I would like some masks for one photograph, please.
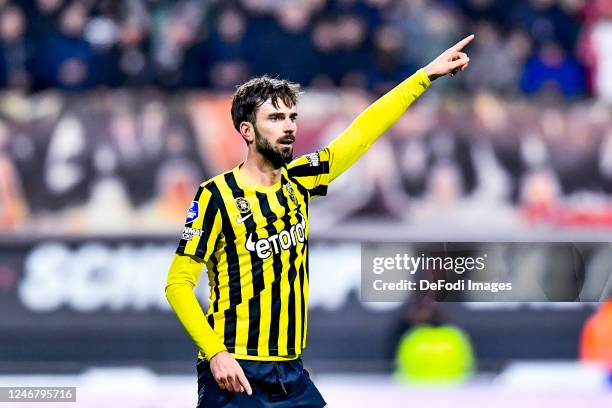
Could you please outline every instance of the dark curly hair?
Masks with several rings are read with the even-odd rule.
[[[297,104],[298,97],[301,93],[299,84],[284,80],[272,78],[265,75],[264,76],[251,79],[238,87],[233,97],[231,111],[232,118],[235,129],[239,132],[240,123],[246,121],[255,124],[255,118],[257,109],[270,97],[274,108],[278,108],[278,102],[280,98],[286,106],[291,107]]]

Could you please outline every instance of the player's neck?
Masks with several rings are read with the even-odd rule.
[[[277,169],[268,161],[262,157],[255,157],[251,155],[248,155],[246,161],[240,166],[239,170],[244,181],[248,184],[254,185],[271,186],[279,182],[281,178],[281,168]]]

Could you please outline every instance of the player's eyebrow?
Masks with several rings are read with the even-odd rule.
[[[283,112],[273,112],[268,115],[269,118],[284,117],[285,117],[285,113]],[[295,118],[299,115],[298,114],[297,112],[293,112],[289,114],[290,119],[291,118]]]

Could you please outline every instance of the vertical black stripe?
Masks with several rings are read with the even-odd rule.
[[[235,352],[236,330],[236,306],[241,303],[240,272],[239,260],[235,243],[236,237],[219,189],[214,182],[209,184],[209,189],[213,195],[211,199],[217,200],[222,220],[222,230],[226,240],[226,248],[227,264],[229,280],[229,308],[224,312],[225,322],[224,344],[230,352]]]
[[[269,339],[268,342],[269,356],[278,356],[278,341],[279,335],[280,313],[281,300],[280,299],[280,282],[282,271],[282,265],[280,257],[272,255],[273,261],[274,279],[272,283],[271,300],[271,311]],[[261,210],[267,222],[266,228],[269,237],[278,233],[273,224],[277,220],[277,216],[271,210],[267,196],[263,193],[256,192]]]
[[[300,299],[301,299],[299,312],[301,317],[301,339],[300,346],[302,348],[305,340],[306,316],[306,308],[307,306],[304,286],[305,278],[305,268],[307,271],[308,263],[308,240],[306,235],[302,254],[306,256],[305,257],[300,264],[300,267],[298,272],[300,284]],[[306,206],[305,211],[305,216],[308,217],[309,205],[309,191],[304,187],[295,179],[291,178],[291,179],[296,186],[298,190],[303,197]],[[301,211],[300,207],[297,211]],[[304,231],[305,235],[306,231]]]
[[[305,267],[303,273],[303,285],[309,285],[309,255],[310,257],[309,249],[309,245],[308,238],[306,238],[305,243],[305,250],[306,254]],[[304,295],[303,300],[305,301],[304,306],[304,315],[302,329],[302,348],[306,340],[306,332],[308,316],[307,297],[308,296]]]
[[[263,260],[257,256],[257,252],[250,252],[251,263],[252,285],[253,296],[248,300],[249,308],[249,323],[248,330],[247,355],[257,355],[258,341],[259,337],[260,315],[260,301],[259,296],[264,287],[263,266]],[[232,192],[234,198],[244,197],[244,191],[238,185],[233,173],[226,173],[225,179]],[[256,232],[257,228],[253,215],[244,221],[248,238],[250,235],[253,242],[258,242],[258,237]]]
[[[214,322],[214,318],[213,314],[218,312],[219,294],[220,296],[219,289],[219,281],[218,270],[217,266],[218,262],[213,252],[210,257],[210,262],[207,264],[212,265],[212,269],[211,273],[213,277],[213,283],[214,281],[213,289],[215,296],[213,303],[209,307],[209,313],[207,317],[210,326],[214,329],[215,324]]]
[[[213,302],[213,313],[217,313],[219,309],[218,305],[219,301],[220,294],[219,289],[219,280],[218,265],[218,261],[214,253],[210,255],[210,260],[209,264],[212,264],[213,268],[212,272],[214,283],[214,288],[213,288],[215,295],[215,299]]]
[[[301,321],[301,338],[300,347],[304,347],[303,346],[305,338],[305,314],[307,306],[305,302],[304,285],[304,259],[300,266],[299,276],[301,293],[301,305],[300,309]],[[305,249],[307,252],[307,247],[305,244]]]
[[[206,248],[208,240],[208,232],[212,229],[218,208],[216,201],[211,197],[207,206],[204,217],[202,228],[204,232],[198,243],[196,250],[196,255],[203,257],[206,252]],[[213,313],[218,311],[219,287],[217,264],[217,261],[214,254],[214,247],[211,252],[209,265],[212,265],[211,275],[212,274],[214,283],[213,288],[215,295],[215,299],[212,305],[212,311],[207,317],[208,322],[213,330],[215,325]],[[204,189],[204,187],[200,186],[193,201],[199,201],[199,200]],[[190,228],[193,223],[189,223]],[[209,304],[209,311],[211,308]]]
[[[297,247],[292,245],[290,250],[288,276],[290,292],[289,295],[287,311],[288,315],[287,349],[289,355],[295,354],[295,335],[296,329],[295,324],[296,306],[294,284],[296,274],[295,261],[297,257]],[[284,224],[285,230],[289,232],[291,228],[290,212],[290,208],[287,197],[283,193],[284,187],[288,181],[283,177],[281,177],[283,188],[277,191],[277,197],[280,203],[283,205],[285,214],[282,218]],[[296,216],[298,222],[301,220]],[[279,246],[280,244],[280,237],[279,239]]]
[[[198,190],[194,199],[194,201],[199,201],[199,200],[201,196],[202,191],[203,193],[204,188],[208,186],[208,184],[204,185],[206,186],[199,186]]]
[[[211,231],[213,227],[216,215],[219,210],[218,206],[215,200],[211,199],[208,203],[205,212],[202,226],[201,230],[203,231],[202,235],[199,240],[195,251],[196,255],[203,259],[208,249],[212,250],[215,248],[207,248],[208,244],[208,239]]]

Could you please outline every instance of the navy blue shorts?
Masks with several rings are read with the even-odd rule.
[[[324,399],[311,380],[309,374],[303,367],[302,358],[290,361],[266,362],[243,360],[237,360],[241,366],[254,392],[250,397],[246,392],[241,393],[231,392],[220,389],[212,375],[208,361],[199,359],[196,366],[198,375],[198,403],[197,408],[218,407],[297,408],[321,408],[326,406]]]

